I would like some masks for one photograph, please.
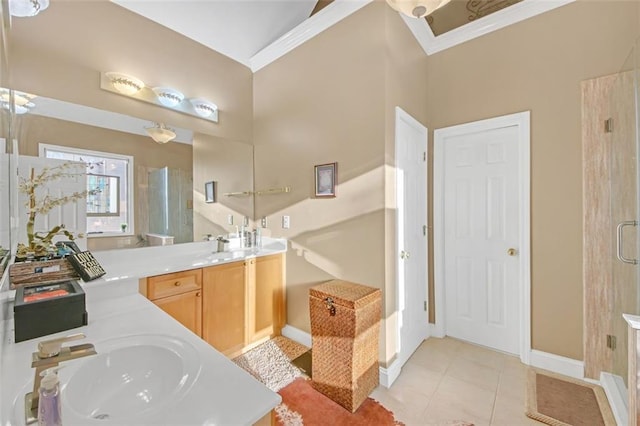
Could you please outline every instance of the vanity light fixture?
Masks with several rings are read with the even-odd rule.
[[[189,100],[197,114],[203,117],[209,117],[214,114],[217,110],[217,106],[211,102],[203,98],[194,98]]]
[[[155,87],[151,90],[157,95],[158,100],[162,105],[173,108],[181,103],[184,99],[184,95],[180,92],[176,90],[169,87]]]
[[[9,7],[10,15],[17,17],[31,17],[36,15],[40,12],[48,8],[49,4],[49,0],[9,0]]]
[[[399,12],[409,17],[416,18],[423,18],[438,9],[444,6],[452,0],[386,0],[390,7]]]
[[[153,127],[146,127],[145,130],[154,141],[160,144],[165,144],[172,140],[176,137],[176,133],[171,129],[167,127],[162,123],[154,123]]]
[[[121,93],[130,96],[141,90],[146,85],[140,79],[122,73],[114,72],[108,72],[104,74],[111,82],[111,83],[116,90]]]
[[[219,111],[217,106],[213,103],[202,97],[194,97],[189,99],[189,102],[185,102],[186,97],[182,92],[169,86],[155,86],[151,84],[148,85],[138,78],[119,72],[100,72],[100,88],[107,91],[159,106],[194,117],[217,123]]]

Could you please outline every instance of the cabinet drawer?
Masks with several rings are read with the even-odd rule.
[[[202,272],[200,268],[195,270],[182,271],[176,273],[150,277],[147,280],[147,295],[150,300],[154,300],[195,290],[200,289],[202,285]]]

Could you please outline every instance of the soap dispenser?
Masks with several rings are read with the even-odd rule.
[[[41,373],[42,378],[41,382],[41,386],[39,390],[38,417],[38,425],[43,426],[62,426],[61,413],[61,405],[59,379],[57,373],[59,367],[54,367],[46,370]]]

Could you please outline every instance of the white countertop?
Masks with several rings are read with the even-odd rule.
[[[34,370],[30,366],[32,352],[37,351],[37,341],[80,332],[86,333],[87,339],[73,343],[93,343],[99,355],[101,348],[100,342],[114,338],[147,334],[171,336],[187,342],[197,350],[202,364],[200,373],[187,394],[159,410],[137,418],[130,424],[196,425],[246,425],[254,423],[267,414],[281,401],[280,396],[270,390],[190,331],[138,293],[138,279],[143,277],[241,260],[245,258],[286,252],[286,241],[271,239],[262,249],[250,249],[212,255],[209,249],[211,243],[193,243],[169,246],[94,252],[95,256],[107,272],[103,278],[84,284],[89,322],[86,326],[14,344],[13,319],[4,321],[0,330],[1,345],[0,370],[0,425],[23,425],[23,395],[30,391],[33,383]],[[79,364],[93,357],[87,357],[62,363],[70,367],[59,372],[63,395],[63,421],[65,425],[82,424],[108,425],[113,423],[108,420],[89,420],[81,417],[64,405],[64,386]]]

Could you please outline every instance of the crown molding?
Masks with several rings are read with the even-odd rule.
[[[513,24],[568,4],[576,0],[524,0],[521,2],[513,5],[475,21],[469,23],[436,37],[432,32],[426,20],[411,18],[401,14],[402,18],[416,39],[427,55],[431,55],[441,51]]]
[[[373,1],[374,0],[336,0],[316,14],[312,16],[265,48],[254,55],[249,61],[252,72],[256,72],[269,64],[335,24]]]

